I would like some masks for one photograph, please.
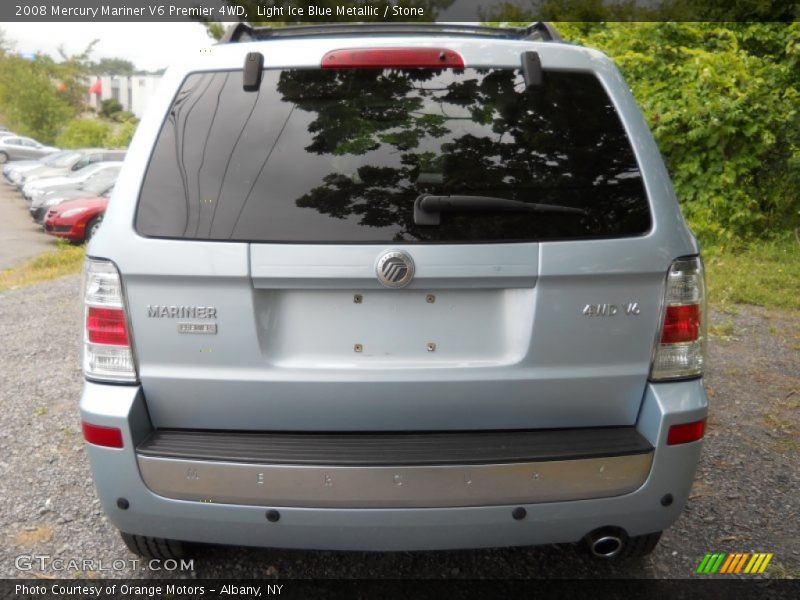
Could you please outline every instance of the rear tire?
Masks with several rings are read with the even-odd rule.
[[[183,542],[174,540],[130,534],[124,532],[120,532],[123,541],[128,549],[135,554],[150,559],[179,559],[187,556],[187,547]]]
[[[650,554],[656,547],[663,532],[659,531],[654,533],[628,538],[627,544],[622,549],[616,558],[623,559],[632,559],[641,558]]]
[[[3,164],[7,162],[9,158],[8,154],[4,152],[0,152],[0,164]]]
[[[97,230],[101,224],[103,219],[102,215],[98,215],[89,221],[86,226],[85,233],[84,241],[89,242],[91,238],[95,235]]]

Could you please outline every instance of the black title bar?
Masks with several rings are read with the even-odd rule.
[[[117,579],[12,579],[0,581],[0,597],[17,600],[139,600],[143,598],[155,600],[221,600],[261,598],[303,599],[320,598],[354,599],[361,598],[432,600],[478,598],[482,600],[490,598],[517,599],[552,598],[568,600],[580,600],[584,598],[666,600],[701,599],[748,600],[798,598],[800,583],[796,580],[717,579],[655,580],[478,580],[462,579],[440,580],[257,580],[165,579],[145,580]]]
[[[796,1],[775,0],[635,0],[624,2],[617,0],[409,0],[181,0],[126,0],[122,2],[110,0],[3,0],[0,4],[0,22],[28,21],[103,22],[204,21],[229,22],[237,21],[266,24],[316,22],[446,21],[451,22],[512,21],[750,21],[800,21],[800,4]]]

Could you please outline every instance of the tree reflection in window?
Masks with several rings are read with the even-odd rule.
[[[557,230],[570,237],[595,230],[615,231],[622,216],[647,221],[647,210],[642,205],[642,184],[633,154],[615,111],[598,82],[588,74],[548,73],[542,86],[527,90],[518,72],[506,69],[430,70],[396,70],[360,69],[321,71],[299,70],[282,72],[277,86],[282,99],[315,116],[308,129],[312,140],[305,150],[320,155],[350,155],[360,158],[352,176],[332,171],[321,183],[296,200],[297,206],[312,209],[339,219],[357,214],[361,226],[380,227],[401,224],[394,240],[481,239],[526,239],[542,229]],[[495,195],[523,201],[559,204],[590,209],[591,216],[582,220],[570,215],[522,215],[518,214],[448,215],[436,230],[413,223],[413,201],[421,193]]]

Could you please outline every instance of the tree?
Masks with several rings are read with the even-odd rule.
[[[800,73],[800,24],[772,23],[609,23],[584,34],[570,24],[560,27],[567,38],[603,50],[615,60],[631,86],[666,159],[683,211],[697,233],[707,241],[730,241],[779,234],[800,224]]]
[[[117,100],[113,98],[109,98],[102,101],[100,111],[101,115],[107,118],[111,118],[114,113],[117,113],[123,110],[122,104]]]
[[[52,78],[50,67],[39,60],[30,61],[13,55],[0,56],[0,110],[4,115],[8,127],[22,134],[29,135],[45,143],[52,143],[63,123],[76,113],[75,108],[58,90]]]
[[[68,55],[62,46],[57,49],[63,61],[52,65],[52,77],[60,82],[59,88],[65,99],[73,108],[76,114],[83,111],[87,92],[86,80],[90,72],[90,64],[89,57],[94,47],[100,41],[96,39],[88,43],[84,50],[78,54]]]
[[[12,46],[6,35],[4,30],[0,28],[0,56],[4,55]]]
[[[87,45],[81,53],[69,56],[60,48],[62,62],[56,62],[48,55],[39,55],[33,60],[27,60],[4,51],[0,43],[0,111],[4,116],[7,126],[21,133],[29,135],[46,143],[52,143],[65,123],[83,110],[86,94],[85,77],[88,73],[88,58],[96,40]]]
[[[90,63],[89,68],[93,74],[102,75],[109,75],[128,76],[133,74],[136,70],[134,64],[127,60],[119,58],[101,58],[99,61]]]
[[[104,141],[103,146],[110,148],[127,148],[136,129],[136,125],[135,121],[126,121],[120,126],[116,132],[112,132],[107,135]]]

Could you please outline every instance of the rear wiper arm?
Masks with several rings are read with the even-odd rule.
[[[492,196],[460,195],[439,196],[423,194],[417,197],[414,204],[414,222],[418,225],[439,225],[441,221],[441,212],[495,211],[502,212],[530,212],[586,215],[587,211],[578,208],[556,205],[532,203]]]

